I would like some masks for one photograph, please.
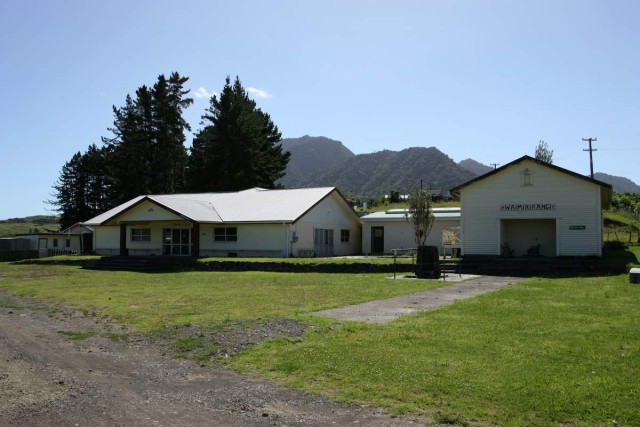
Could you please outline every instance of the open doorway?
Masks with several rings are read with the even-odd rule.
[[[507,245],[513,252],[513,256],[541,255],[539,256],[552,257],[557,256],[556,239],[556,219],[502,219],[500,222],[500,242],[502,246]]]

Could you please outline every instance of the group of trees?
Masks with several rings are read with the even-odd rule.
[[[102,146],[90,145],[85,153],[77,152],[62,168],[60,176],[54,185],[53,204],[60,215],[60,223],[63,228],[76,222],[86,220],[119,204],[143,194],[172,194],[182,192],[236,191],[256,186],[274,189],[276,180],[283,176],[290,155],[280,147],[281,134],[267,113],[262,112],[248,95],[238,78],[232,83],[228,76],[220,96],[212,96],[210,106],[202,117],[203,128],[196,132],[191,149],[185,148],[186,132],[192,129],[183,117],[183,111],[193,103],[184,87],[188,79],[175,72],[167,78],[161,74],[153,87],[142,86],[136,90],[135,97],[127,96],[123,107],[113,107],[114,121],[109,130],[113,136],[102,138]]]
[[[626,193],[614,193],[612,199],[612,206],[615,210],[620,211],[624,213],[637,219],[640,218],[640,194],[636,193],[624,192]]]

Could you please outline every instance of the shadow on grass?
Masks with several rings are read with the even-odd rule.
[[[610,269],[611,272],[624,273],[628,271],[632,267],[640,267],[640,263],[639,259],[640,255],[640,246],[619,246],[621,247],[605,248],[600,263],[606,269]]]

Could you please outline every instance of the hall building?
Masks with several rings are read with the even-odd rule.
[[[487,255],[518,256],[537,255],[549,257],[560,256],[601,256],[603,244],[603,211],[610,207],[613,190],[611,185],[536,159],[529,156],[524,156],[503,166],[453,188],[451,192],[459,195],[461,203],[461,251],[463,255]]]

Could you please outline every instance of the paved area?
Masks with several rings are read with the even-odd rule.
[[[462,299],[469,298],[486,293],[526,279],[524,278],[489,276],[475,276],[445,287],[416,293],[408,295],[327,310],[312,313],[313,315],[352,321],[360,321],[373,324],[384,324],[396,319],[403,315],[435,309]]]

